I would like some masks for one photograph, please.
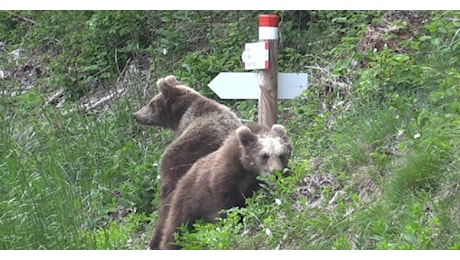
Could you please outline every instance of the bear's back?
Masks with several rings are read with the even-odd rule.
[[[242,125],[241,120],[226,106],[204,96],[200,96],[187,108],[180,121],[179,125],[175,131],[176,136],[172,143],[168,146],[161,159],[160,164],[162,175],[168,175],[167,180],[164,178],[165,185],[163,185],[165,189],[164,194],[168,194],[173,190],[176,183],[189,169],[197,160],[215,151],[222,146],[224,142],[229,136],[236,129]]]

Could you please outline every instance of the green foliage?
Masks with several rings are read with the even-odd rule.
[[[357,89],[358,94],[361,93],[372,98],[378,98],[392,93],[396,91],[402,91],[421,90],[424,83],[420,75],[422,75],[422,69],[414,64],[415,60],[407,55],[405,54],[395,54],[391,49],[385,49],[380,52],[373,53],[368,56],[369,60],[369,68],[362,71],[359,80],[359,86]]]
[[[189,230],[184,226],[180,227],[181,235],[175,234],[176,244],[180,246],[185,250],[201,250],[205,249],[220,250],[225,250],[232,249],[234,245],[238,242],[238,236],[243,226],[239,223],[240,217],[237,210],[228,210],[226,218],[219,218],[216,224],[206,222],[199,220],[193,224],[193,230]]]
[[[272,11],[280,15],[279,70],[283,72],[309,72],[309,89],[296,99],[279,101],[279,120],[289,131],[295,146],[288,171],[266,178],[263,188],[247,199],[247,207],[226,210],[227,216],[214,223],[196,222],[192,231],[183,228],[176,241],[187,249],[460,249],[460,188],[460,142],[460,103],[459,99],[460,75],[460,23],[458,11],[432,11],[417,30],[389,30],[381,36],[383,41],[397,41],[399,49],[395,50],[391,44],[377,50],[363,50],[359,45],[369,25],[383,22],[384,11],[279,11]],[[159,77],[172,74],[207,96],[218,99],[206,86],[220,71],[242,71],[240,56],[245,42],[257,41],[257,15],[266,11],[4,11],[0,12],[0,40],[6,43],[5,50],[0,50],[1,70],[13,74],[1,80],[0,129],[0,249],[145,249],[156,219],[159,192],[158,161],[174,133],[153,127],[144,127],[133,122],[132,113],[147,101],[141,93]],[[67,101],[61,109],[45,103],[51,92],[64,87],[67,96],[75,100],[91,91],[111,88],[124,73],[129,73],[129,83],[122,82],[130,94],[114,100],[98,114],[86,114],[75,108],[77,103]],[[257,101],[222,101],[245,119],[257,122]],[[26,65],[39,66],[43,73],[34,80],[32,89],[24,89],[21,77],[28,73]],[[336,179],[339,187],[330,187],[325,180],[317,187],[307,181],[327,176]],[[8,52],[23,48],[25,54],[15,61]],[[151,75],[145,79],[134,74],[136,70]],[[394,25],[403,26],[404,21],[395,21]],[[321,159],[317,166],[312,159]]]
[[[418,194],[400,197],[399,203],[377,203],[375,207],[369,208],[357,213],[354,228],[364,231],[361,235],[371,239],[359,239],[360,248],[395,249],[438,249],[443,246],[436,241],[445,239],[439,237],[445,228],[438,217],[432,215],[433,206],[432,202],[426,201],[430,198],[429,194],[423,193],[416,193]],[[369,223],[364,229],[355,225],[359,223],[363,224],[364,222]],[[371,222],[367,221],[372,218]]]
[[[351,115],[341,122],[337,124],[337,134],[332,134],[331,139],[335,148],[344,153],[335,155],[336,164],[342,164],[342,167],[348,167],[355,169],[361,166],[371,164],[375,164],[380,171],[385,170],[389,161],[388,157],[391,153],[392,146],[398,137],[398,129],[401,129],[400,121],[394,113],[387,111],[378,105],[371,107],[366,107],[364,111],[357,111],[356,114]],[[345,129],[349,130],[350,135],[341,134]]]
[[[151,204],[153,184],[156,179],[152,168],[153,160],[148,149],[141,149],[131,140],[112,137],[125,135],[126,127],[131,123],[124,122],[117,127],[117,121],[124,118],[115,116],[110,120],[101,122],[77,112],[64,112],[42,104],[42,100],[34,90],[16,97],[6,97],[6,102],[2,104],[3,137],[1,143],[9,148],[2,149],[2,162],[0,166],[0,174],[2,181],[2,189],[7,188],[1,195],[2,222],[0,248],[7,249],[61,249],[96,248],[103,246],[97,237],[101,234],[95,230],[112,235],[118,228],[111,221],[130,212],[152,212]],[[12,105],[17,107],[14,114],[7,111]],[[134,160],[140,156],[144,157],[147,161]],[[85,233],[82,240],[80,231]],[[135,184],[135,189],[129,189]],[[109,241],[111,247],[114,242]]]
[[[121,221],[114,221],[107,224],[107,227],[94,229],[95,230],[83,230],[79,235],[87,241],[85,247],[90,248],[97,249],[120,250],[125,250],[134,246],[140,249],[144,249],[145,247],[144,243],[135,243],[131,242],[136,235],[142,230],[148,219],[146,215],[140,213],[138,214],[129,214]]]

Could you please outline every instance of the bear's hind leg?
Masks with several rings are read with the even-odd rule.
[[[156,250],[160,249],[160,244],[162,240],[163,236],[163,231],[165,222],[168,214],[169,208],[168,204],[167,206],[163,201],[163,203],[159,203],[161,204],[159,208],[159,214],[157,219],[153,236],[149,243],[149,250]]]

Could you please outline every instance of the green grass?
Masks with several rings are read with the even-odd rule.
[[[89,249],[106,248],[101,241],[101,233],[108,232],[106,244],[109,248],[124,247],[130,235],[120,231],[115,232],[115,222],[111,222],[110,215],[116,213],[117,206],[131,212],[136,211],[140,214],[150,214],[153,210],[151,203],[154,195],[152,182],[156,179],[155,164],[162,151],[161,146],[149,147],[133,138],[133,131],[138,131],[138,137],[143,135],[135,125],[128,109],[120,109],[122,104],[118,105],[115,113],[95,116],[87,116],[83,113],[43,106],[40,102],[31,103],[13,98],[5,97],[7,102],[2,102],[2,129],[1,142],[4,146],[0,168],[0,175],[2,191],[0,197],[1,205],[0,249]],[[18,109],[16,114],[9,113],[10,106],[4,106],[9,102]],[[119,232],[128,237],[123,241],[112,235]],[[36,115],[30,113],[33,106]]]
[[[176,240],[187,249],[460,249],[460,134],[459,67],[460,47],[458,11],[436,12],[425,27],[424,37],[406,39],[401,44],[406,52],[396,54],[388,49],[374,53],[360,52],[356,57],[370,59],[369,67],[350,69],[347,65],[356,48],[355,38],[333,39],[334,46],[320,45],[321,50],[327,51],[327,61],[317,57],[318,62],[324,62],[324,71],[310,71],[310,89],[296,99],[279,102],[280,122],[286,126],[292,137],[294,148],[289,171],[282,177],[269,179],[263,189],[247,201],[247,208],[229,210],[229,217],[214,224],[197,222],[193,231],[187,231]],[[37,83],[37,87],[21,95],[9,95],[19,88],[13,80],[5,81],[8,94],[1,96],[0,109],[0,249],[144,249],[152,235],[158,201],[158,162],[166,146],[173,138],[171,131],[135,124],[131,114],[145,103],[142,92],[146,82],[139,76],[129,78],[127,94],[95,113],[89,114],[73,109],[73,103],[69,100],[62,109],[45,104],[47,79]],[[175,73],[184,76],[194,85],[212,77],[207,69],[220,70],[220,64],[227,60],[214,53],[198,58],[193,53],[186,57],[174,57],[174,62],[183,59],[195,74],[181,70],[156,70],[152,78]],[[255,120],[256,104],[251,101],[224,101],[244,119]],[[281,59],[285,69],[298,69],[299,64],[308,64],[311,55],[299,55],[291,46]],[[342,77],[351,78],[348,95],[324,94],[324,89],[333,85]],[[300,33],[291,40],[300,45],[304,39]],[[356,23],[363,17],[348,14]],[[221,52],[227,55],[233,52],[223,47]],[[166,57],[161,56],[157,61],[165,62]],[[326,33],[337,32],[331,27]],[[238,66],[231,62],[228,69]],[[297,62],[290,65],[290,57]]]

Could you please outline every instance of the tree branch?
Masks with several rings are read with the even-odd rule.
[[[33,20],[21,15],[14,13],[10,11],[5,10],[5,12],[6,12],[11,15],[15,17],[28,22],[32,24],[36,24],[36,21]]]

